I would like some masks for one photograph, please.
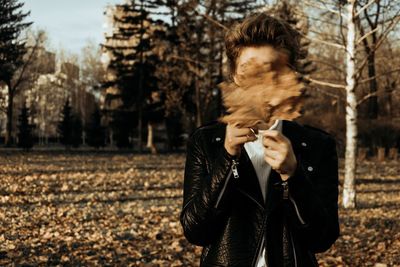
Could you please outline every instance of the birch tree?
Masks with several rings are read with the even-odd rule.
[[[357,139],[357,101],[355,92],[356,86],[356,43],[355,10],[356,0],[349,0],[346,9],[347,38],[346,43],[346,100],[347,103],[346,108],[346,139],[345,162],[345,176],[343,192],[343,204],[345,208],[351,208],[355,207],[355,185],[356,163]]]
[[[342,202],[344,208],[354,208],[356,204],[355,178],[356,172],[357,132],[357,111],[360,104],[372,97],[376,93],[364,95],[361,99],[357,99],[356,90],[362,76],[363,70],[367,64],[369,54],[365,55],[359,54],[363,40],[375,35],[377,28],[372,27],[369,31],[362,31],[361,35],[356,26],[361,24],[363,19],[362,15],[369,9],[371,9],[376,0],[371,0],[366,3],[359,0],[347,0],[337,1],[323,0],[313,1],[305,0],[304,3],[307,7],[310,14],[319,14],[319,18],[312,18],[324,24],[329,22],[327,20],[323,21],[323,17],[332,17],[339,21],[337,25],[337,34],[328,40],[320,38],[322,32],[314,31],[306,37],[312,42],[342,51],[344,57],[345,83],[339,83],[329,82],[322,80],[317,80],[310,76],[306,77],[310,82],[318,85],[327,86],[345,91],[346,112],[345,116],[346,126],[345,169],[344,177],[343,196]],[[368,53],[374,53],[384,41],[388,39],[388,34],[396,27],[399,21],[400,17],[398,13],[389,12],[385,13],[385,19],[380,25],[380,33],[375,41],[375,45]],[[381,10],[375,9],[374,12],[384,12]]]

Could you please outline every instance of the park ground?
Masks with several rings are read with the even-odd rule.
[[[27,153],[12,151],[0,151],[0,266],[184,266],[198,266],[201,249],[188,243],[183,236],[179,221],[179,214],[182,202],[183,169],[185,159],[184,154],[148,155],[108,152],[71,152],[43,151]],[[357,173],[357,209],[340,210],[341,236],[330,250],[317,256],[321,266],[400,266],[400,165],[397,161],[378,163],[368,161],[359,163]],[[343,183],[343,160],[340,164],[340,182]]]

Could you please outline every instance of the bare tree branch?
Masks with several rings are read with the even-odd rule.
[[[342,16],[340,16],[340,20],[339,25],[340,23],[340,28],[339,28],[342,39],[342,44],[343,42],[344,47],[346,47],[346,41],[347,43],[343,30],[343,20]],[[342,13],[342,9],[340,4],[339,7],[339,12]]]
[[[398,24],[400,20],[400,16],[397,16],[396,14],[395,20],[394,18],[390,24],[381,35],[379,38],[378,42],[376,44],[373,48],[373,51],[375,51],[381,46],[383,42],[394,27]],[[364,59],[360,65],[360,66],[357,71],[358,74],[356,78],[356,81],[358,81],[361,76],[363,68],[365,67],[368,61],[368,54]],[[399,14],[400,10],[399,8],[399,11],[396,13]]]
[[[385,76],[392,73],[399,72],[400,72],[400,68],[396,69],[377,75],[374,76],[360,81],[358,82],[359,84],[364,83],[379,77]]]
[[[355,45],[358,45],[363,41],[369,36],[372,34],[377,32],[378,30],[378,28],[373,29],[375,30],[369,31],[369,32],[365,34],[357,40],[357,44]]]
[[[343,69],[342,69],[336,65],[327,61],[315,59],[310,59],[314,62],[322,64],[328,66],[337,71],[343,74],[344,74],[344,73]]]
[[[343,27],[343,25],[338,24],[340,23],[335,23],[330,21],[321,19],[322,18],[313,17],[308,14],[306,15],[301,12],[300,12],[296,10],[295,11],[293,11],[297,14],[296,15],[307,18],[307,19],[320,22],[326,24],[332,25],[334,26]]]
[[[13,91],[14,95],[16,92],[18,87],[21,83],[23,81],[23,77],[28,66],[31,64],[35,54],[40,45],[40,40],[42,37],[41,33],[38,33],[38,35],[35,40],[35,44],[26,62],[24,62],[24,64],[20,73],[15,83],[13,84],[12,88],[9,88],[10,91]]]
[[[221,28],[225,31],[229,30],[228,29],[227,27],[214,19],[207,14],[203,14],[194,9],[194,11],[196,14],[201,16],[208,20],[217,26]]]
[[[341,96],[337,94],[335,94],[331,92],[329,92],[325,90],[323,90],[317,87],[311,86],[309,88],[314,90],[324,95],[344,101],[344,98]]]
[[[334,47],[340,49],[345,49],[345,46],[339,44],[326,41],[315,38],[310,37],[300,32],[301,35],[307,39],[311,41],[323,44]]]
[[[361,99],[358,101],[356,107],[357,105],[357,107],[370,98],[377,95],[377,92],[373,92],[375,93],[370,93],[366,95]]]
[[[315,7],[316,8],[324,11],[328,11],[334,14],[345,17],[347,16],[344,14],[342,14],[338,11],[331,8],[327,6],[326,2],[322,1],[318,1],[320,2],[324,5],[323,6],[315,4],[315,1],[308,0],[304,0],[304,3],[309,6],[311,7]]]
[[[304,76],[302,77],[312,83],[316,84],[330,87],[334,88],[345,89],[346,87],[346,85],[333,83],[326,82],[317,80],[312,78],[308,76]]]
[[[357,17],[365,10],[371,5],[377,1],[375,0],[370,0],[370,2],[369,2],[365,5],[359,10],[356,12],[355,16]]]

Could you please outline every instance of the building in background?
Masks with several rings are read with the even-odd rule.
[[[42,48],[39,48],[38,55],[38,62],[36,70],[38,73],[38,78],[31,84],[15,97],[13,119],[13,138],[15,139],[17,135],[17,124],[21,106],[25,100],[31,114],[31,123],[35,124],[34,134],[38,137],[39,144],[43,145],[58,141],[57,125],[61,118],[61,111],[67,99],[69,99],[74,112],[82,120],[83,126],[89,121],[96,103],[96,99],[90,88],[80,79],[80,68],[75,64],[68,62],[57,62],[55,53],[49,52]],[[6,122],[6,117],[3,111],[0,115],[1,136],[5,136]],[[6,97],[0,99],[0,106],[5,108],[7,101]],[[0,85],[0,95],[5,96],[6,87]],[[85,139],[85,135],[83,131],[83,143]]]

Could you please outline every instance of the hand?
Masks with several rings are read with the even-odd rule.
[[[241,145],[249,141],[254,141],[258,138],[257,137],[254,131],[249,128],[241,128],[236,125],[231,124],[227,124],[224,145],[225,148],[229,154],[235,156],[239,156],[240,154],[241,149]]]
[[[263,134],[264,156],[267,163],[276,171],[280,174],[282,180],[285,181],[294,174],[297,166],[297,161],[290,140],[286,137],[280,132],[276,130],[266,130]]]

